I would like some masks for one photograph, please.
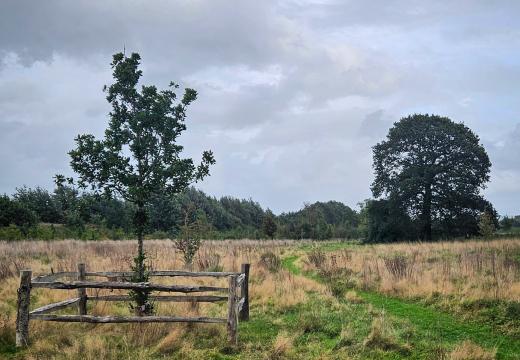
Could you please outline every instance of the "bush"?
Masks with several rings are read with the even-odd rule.
[[[28,230],[28,237],[32,239],[43,240],[51,240],[55,238],[55,230],[53,226],[38,225]]]
[[[348,284],[341,281],[331,281],[327,283],[327,287],[333,296],[337,298],[343,298],[346,292],[349,288]]]
[[[314,248],[308,255],[308,259],[311,264],[312,264],[317,268],[322,268],[326,261],[326,257],[325,253],[317,248]]]
[[[411,258],[401,254],[396,254],[392,256],[383,258],[384,262],[386,268],[396,281],[405,278],[409,278],[412,276],[417,254],[413,254]]]
[[[279,257],[275,254],[271,252],[267,252],[263,254],[262,254],[259,261],[259,265],[267,270],[272,273],[275,273],[279,271],[281,267],[281,261]]]
[[[7,241],[20,240],[24,238],[24,237],[22,233],[18,227],[12,224],[8,226],[0,228],[0,240],[9,240]]]

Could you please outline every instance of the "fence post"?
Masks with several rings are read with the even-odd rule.
[[[248,288],[249,280],[250,264],[242,264],[241,267],[241,272],[245,274],[245,277],[242,283],[241,288],[241,297],[244,298],[244,302],[241,310],[239,314],[239,318],[241,321],[245,321],[249,320],[249,286]]]
[[[31,282],[32,270],[22,270],[20,273],[20,286],[17,292],[17,307],[16,330],[16,346],[19,347],[27,346],[29,341],[29,316],[30,300]]]
[[[79,315],[86,315],[87,313],[87,300],[86,289],[84,288],[79,288],[77,291],[79,299],[78,306],[78,311]],[[84,263],[79,263],[78,266],[78,280],[83,282],[86,278],[85,273],[86,272]]]
[[[227,330],[228,334],[228,340],[230,344],[235,345],[237,344],[237,325],[238,321],[237,316],[236,297],[237,287],[237,276],[232,274],[229,278],[228,308]]]

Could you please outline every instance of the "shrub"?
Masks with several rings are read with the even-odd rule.
[[[326,257],[325,253],[317,248],[315,248],[307,256],[310,263],[314,265],[317,268],[322,268],[326,261]]]
[[[395,280],[399,280],[405,278],[410,278],[413,273],[413,268],[415,264],[416,254],[414,253],[411,259],[406,256],[401,254],[396,254],[390,257],[383,258],[385,266],[389,273],[393,276]]]
[[[346,283],[345,283],[341,281],[334,281],[334,280],[327,283],[327,287],[333,296],[337,298],[343,298],[345,294],[349,288]]]
[[[275,273],[279,271],[281,267],[281,261],[279,257],[277,255],[272,252],[268,251],[268,252],[262,254],[259,261],[259,265],[267,270],[272,273]]]
[[[18,227],[12,224],[10,225],[5,227],[1,227],[0,230],[0,240],[9,240],[7,241],[20,240],[24,238],[24,237],[22,233]]]

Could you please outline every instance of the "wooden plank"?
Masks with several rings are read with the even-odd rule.
[[[82,315],[63,315],[41,314],[30,315],[31,320],[38,320],[60,322],[73,322],[96,323],[158,323],[179,322],[202,323],[226,323],[227,320],[222,318],[196,317],[184,317],[162,316],[104,316]]]
[[[135,274],[132,272],[123,272],[111,271],[107,271],[105,272],[86,272],[85,275],[88,276],[98,277],[117,278],[130,278]]]
[[[108,289],[146,290],[153,291],[176,292],[188,293],[193,292],[222,291],[227,291],[228,288],[217,287],[213,286],[174,285],[167,285],[148,283],[116,282],[77,281],[69,282],[62,282],[57,281],[53,282],[38,282],[33,284],[33,288],[67,289],[91,288]]]
[[[23,347],[28,346],[29,340],[29,313],[30,303],[31,281],[31,277],[32,273],[31,270],[22,270],[20,273],[20,286],[17,292],[17,306],[16,329],[16,347]]]
[[[56,280],[61,277],[77,277],[78,273],[76,272],[56,272],[58,273],[40,275],[35,277],[30,281],[35,282],[44,281],[42,282],[52,281]]]
[[[72,299],[68,299],[63,301],[50,304],[41,307],[34,310],[29,313],[30,315],[37,314],[41,314],[57,310],[68,307],[68,306],[73,305],[79,302],[81,298],[74,298]]]
[[[238,276],[234,275],[229,277],[229,283],[228,306],[228,313],[227,324],[228,340],[230,344],[235,345],[237,344],[237,325],[238,321],[236,303],[237,278]]]
[[[169,277],[227,277],[233,275],[240,275],[236,272],[197,272],[174,270],[163,270],[161,271],[150,271],[149,275],[158,277],[162,276]],[[129,278],[133,276],[133,272],[125,272],[107,271],[105,272],[86,272],[86,276],[111,277],[116,277]]]
[[[162,302],[212,302],[227,301],[228,297],[226,296],[169,296],[155,296],[151,295],[150,300]],[[99,296],[89,296],[87,300],[98,301],[129,301],[132,299],[127,295],[101,295]]]

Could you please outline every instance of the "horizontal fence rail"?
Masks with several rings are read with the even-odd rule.
[[[165,302],[214,302],[227,301],[228,296],[206,296],[202,295],[198,296],[155,296],[151,295],[149,298],[154,301]],[[86,298],[90,301],[92,300],[95,301],[129,301],[131,300],[130,296],[126,295],[101,295],[97,296],[89,296]]]
[[[74,322],[97,323],[155,323],[160,322],[164,323],[171,322],[211,323],[226,323],[228,319],[220,318],[196,317],[185,317],[163,316],[104,316],[82,315],[63,315],[41,314],[30,315],[30,319],[37,320],[41,320],[59,322]]]
[[[228,278],[228,287],[189,285],[168,285],[146,282],[136,283],[127,281],[135,274],[133,272],[115,271],[86,271],[85,264],[78,264],[78,272],[59,272],[41,275],[31,278],[32,274],[31,270],[21,270],[20,275],[20,286],[18,290],[16,328],[16,347],[28,346],[29,342],[29,320],[36,320],[64,322],[95,323],[99,324],[110,323],[175,323],[179,322],[196,323],[223,323],[227,324],[228,340],[233,344],[237,344],[237,336],[238,320],[244,321],[249,319],[249,264],[242,264],[241,272],[197,272],[177,270],[150,271],[150,277],[201,277]],[[188,295],[150,295],[150,301],[167,302],[206,302],[210,303],[227,302],[227,318],[168,316],[101,316],[87,315],[87,301],[132,301],[131,297],[127,295],[87,295],[86,289],[135,290],[184,293]],[[45,305],[30,311],[30,297],[32,288],[39,288],[73,290],[77,290],[77,297]],[[75,306],[77,306],[78,315],[49,314],[53,312]],[[198,292],[227,292],[227,295],[190,295]],[[109,281],[97,281],[87,280],[87,277],[106,277]],[[73,278],[73,281],[63,281],[62,278]]]
[[[157,271],[149,271],[149,277],[215,277],[215,278],[232,276],[233,275],[241,275],[241,272],[196,272],[176,270],[161,270]],[[84,272],[86,277],[126,278],[130,279],[135,274],[134,272],[116,271],[103,271],[99,272]],[[57,272],[55,273],[42,275],[32,278],[32,282],[43,282],[54,281],[61,278],[74,277],[78,277],[79,272]]]
[[[167,285],[147,283],[118,282],[114,281],[110,282],[80,281],[66,282],[52,281],[50,282],[34,282],[31,287],[36,288],[63,289],[85,289],[89,288],[104,289],[140,290],[160,291],[167,292],[180,292],[184,293],[197,292],[222,291],[226,291],[229,289],[224,287],[204,286],[176,285]]]

